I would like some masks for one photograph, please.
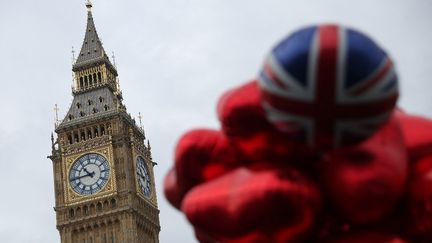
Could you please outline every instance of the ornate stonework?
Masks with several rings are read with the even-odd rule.
[[[135,122],[127,112],[122,100],[122,95],[118,84],[117,71],[105,53],[96,31],[91,10],[92,5],[88,1],[88,21],[83,46],[73,68],[75,80],[75,86],[72,93],[74,98],[66,116],[56,129],[57,138],[52,137],[52,153],[49,157],[53,163],[55,197],[56,201],[55,208],[58,228],[62,243],[120,243],[159,242],[158,236],[160,229],[153,167],[156,165],[152,160],[150,144],[146,140],[144,132]],[[105,162],[103,164],[93,157],[98,157]]]

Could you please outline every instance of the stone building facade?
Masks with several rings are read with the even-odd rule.
[[[95,27],[92,12],[92,5],[89,0],[86,5],[88,12],[87,26],[81,50],[72,68],[74,75],[73,100],[66,116],[56,127],[57,138],[52,137],[52,153],[49,157],[53,162],[55,197],[55,208],[57,224],[62,243],[120,243],[159,242],[159,234],[160,228],[153,168],[155,164],[152,159],[150,143],[146,139],[144,131],[127,112],[119,87],[117,70],[106,54]]]

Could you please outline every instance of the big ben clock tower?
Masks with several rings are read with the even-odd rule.
[[[53,163],[55,192],[55,209],[58,227],[62,243],[122,243],[157,242],[160,229],[153,170],[154,163],[151,156],[150,144],[145,142],[145,134],[127,112],[122,100],[122,94],[119,88],[117,70],[107,56],[96,31],[92,13],[92,5],[89,0],[86,5],[88,12],[87,24],[84,41],[80,52],[72,69],[74,73],[73,101],[64,119],[56,127],[57,139],[53,143],[51,159]]]

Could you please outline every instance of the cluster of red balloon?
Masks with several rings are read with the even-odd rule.
[[[200,129],[188,132],[179,141],[176,149],[174,166],[165,179],[165,194],[170,203],[183,212],[194,227],[199,242],[368,242],[372,243],[409,242],[432,242],[432,121],[419,117],[411,116],[394,109],[397,96],[397,79],[390,58],[371,40],[357,31],[332,25],[323,25],[303,29],[294,33],[275,47],[267,59],[259,79],[229,91],[221,97],[217,108],[221,130]]]

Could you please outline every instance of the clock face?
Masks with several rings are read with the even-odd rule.
[[[151,195],[151,179],[149,171],[145,161],[142,157],[138,157],[137,160],[136,164],[137,170],[137,178],[139,187],[141,191],[145,196],[149,198]]]
[[[73,164],[70,170],[69,175],[69,179],[70,185],[75,192],[81,195],[91,195],[95,194],[101,190],[106,184],[109,178],[110,173],[110,169],[109,164],[106,158],[99,154],[94,153],[90,153],[83,156],[76,160]]]

